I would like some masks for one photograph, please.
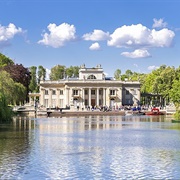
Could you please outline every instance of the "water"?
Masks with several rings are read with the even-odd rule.
[[[89,116],[87,117],[37,118],[15,118],[11,125],[0,125],[0,179],[16,179],[20,180],[47,179],[126,179],[180,179],[179,168],[180,170],[180,125],[171,123],[169,118],[165,116],[147,117],[149,116]]]

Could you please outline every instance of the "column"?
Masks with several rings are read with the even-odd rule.
[[[70,105],[74,105],[73,100],[73,89],[71,88],[69,89],[70,99]]]
[[[97,97],[96,101],[96,105],[99,106],[99,88],[97,88],[97,92],[96,90],[97,94],[96,99]]]
[[[103,88],[103,106],[106,106],[106,88]]]
[[[89,105],[91,108],[91,88],[89,88],[89,94],[88,92],[89,98]]]
[[[63,108],[66,107],[67,103],[67,90],[65,86],[63,96]]]
[[[52,107],[52,89],[49,89],[49,107]]]
[[[138,105],[140,105],[140,89],[137,89],[137,93]]]
[[[106,91],[106,104],[109,108],[110,104],[110,100],[109,95],[110,91],[109,93],[109,88],[107,88]]]
[[[81,88],[82,94],[82,108],[84,108],[84,100],[85,102],[84,95],[84,88]]]
[[[45,95],[45,89],[41,89],[40,92],[40,105],[46,106],[45,105],[45,98],[44,93]]]
[[[60,107],[60,101],[59,97],[60,93],[60,89],[57,88],[56,93],[57,99],[56,97],[57,103],[56,101],[56,106]]]
[[[69,95],[70,97],[69,92],[69,88],[66,88],[66,99],[67,101],[66,102],[69,107],[70,103]]]
[[[119,88],[119,96],[120,102],[120,106],[122,106],[122,88]]]

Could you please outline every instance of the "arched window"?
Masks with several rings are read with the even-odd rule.
[[[95,79],[97,78],[93,75],[90,75],[90,77],[89,75],[87,79]]]

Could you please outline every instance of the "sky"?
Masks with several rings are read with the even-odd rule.
[[[83,64],[89,68],[95,67],[100,64],[106,74],[112,77],[117,69],[121,69],[122,75],[127,70],[140,73],[148,73],[162,65],[173,66],[176,68],[180,66],[180,0],[0,0],[0,52],[13,60],[16,64],[22,64],[26,67],[37,66],[42,65],[48,71],[56,65],[62,65],[67,67],[74,66],[80,66]]]

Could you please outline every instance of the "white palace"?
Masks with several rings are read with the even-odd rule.
[[[39,104],[41,106],[48,108],[57,107],[62,108],[69,107],[72,109],[78,108],[76,107],[82,108],[98,106],[118,107],[126,105],[140,105],[140,82],[115,80],[113,78],[109,78],[105,77],[105,75],[101,65],[98,65],[94,68],[86,68],[85,65],[82,65],[79,70],[79,78],[69,78],[61,79],[57,81],[46,80],[40,82]]]

